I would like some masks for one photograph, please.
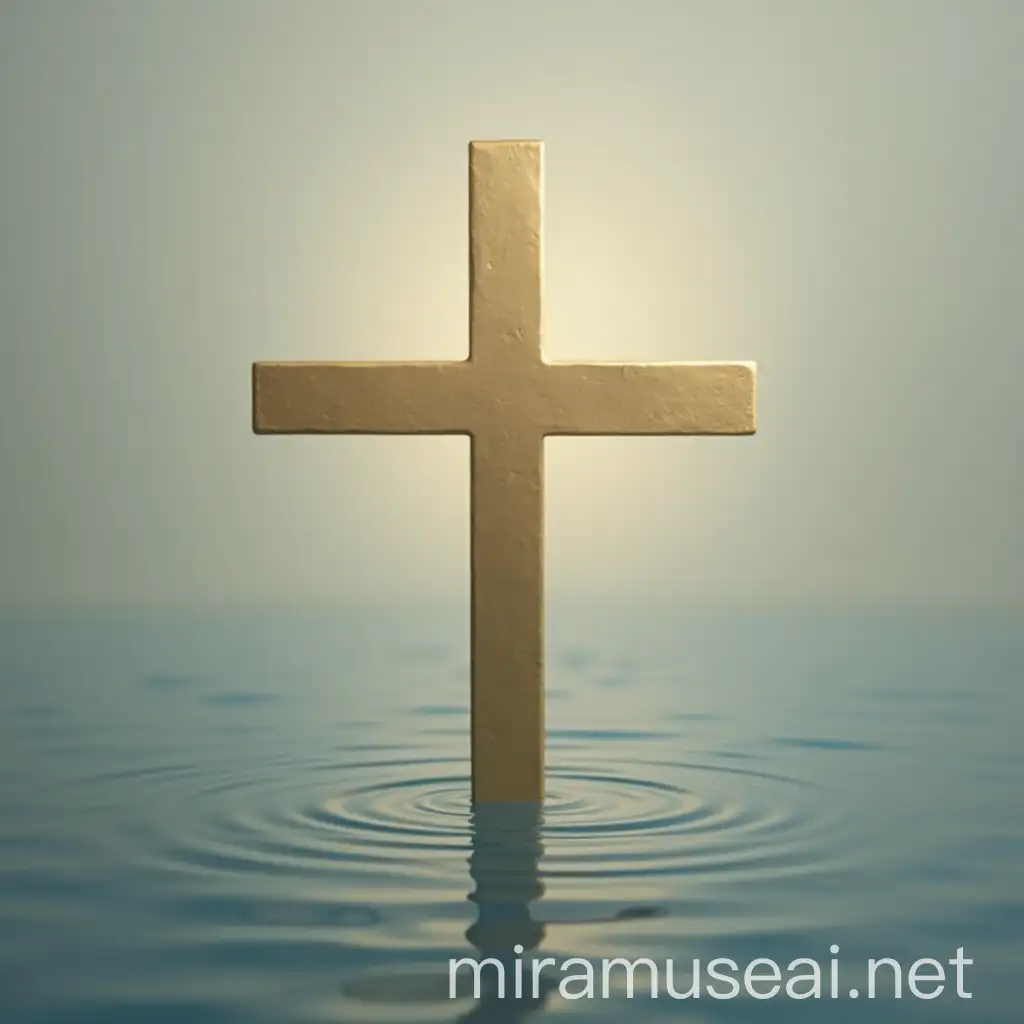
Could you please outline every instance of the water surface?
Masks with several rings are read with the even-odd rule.
[[[543,807],[471,810],[468,798],[468,633],[460,610],[397,607],[359,610],[72,613],[10,617],[0,624],[0,979],[4,1024],[120,1024],[124,1022],[456,1022],[676,1020],[703,1021],[1020,1020],[1015,984],[1024,934],[1023,632],[1021,620],[982,614],[551,609],[548,640],[549,792]],[[571,1001],[546,982],[536,998],[448,997],[448,960],[465,956],[531,956],[673,960],[680,989],[693,959],[830,959],[830,945],[840,946],[843,998],[812,1001],[651,997],[642,971],[633,997]],[[952,984],[935,1000],[847,998],[869,957],[949,960],[960,946],[974,962],[965,975],[972,1000],[957,999]]]

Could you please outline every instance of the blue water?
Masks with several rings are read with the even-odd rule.
[[[0,624],[0,1016],[4,1024],[211,1022],[612,1021],[1018,1021],[1024,922],[1024,624],[1018,619],[930,612],[703,612],[680,608],[553,608],[548,615],[549,795],[542,808],[470,808],[468,798],[468,636],[464,609],[380,607],[360,610],[78,613],[9,617]],[[814,958],[827,967],[832,943],[840,946],[841,997],[812,1000],[651,996],[642,971],[632,1000],[613,984],[609,999],[568,1000],[546,979],[537,998],[498,998],[492,987],[448,997],[448,958],[533,956],[673,960],[680,990],[693,961]],[[964,946],[966,1001],[951,981],[937,999],[895,998],[882,973],[874,1001],[864,996],[867,958],[950,960]]]

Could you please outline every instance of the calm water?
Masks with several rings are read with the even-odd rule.
[[[553,609],[549,615],[549,796],[543,808],[471,811],[468,800],[468,636],[459,610],[381,608],[363,612],[83,614],[6,620],[0,628],[0,1020],[22,1022],[444,1022],[581,1021],[1018,1021],[1024,927],[1024,631],[1020,620],[926,614],[709,614]],[[692,960],[814,957],[825,965],[838,944],[843,993],[864,983],[867,957],[948,960],[963,945],[970,1002],[956,998],[954,981],[937,1000],[893,999],[881,973],[877,1000],[697,999],[652,998],[642,969],[634,998],[566,1000],[548,983],[538,999],[448,996],[448,958],[477,954],[510,958],[517,943],[531,956],[674,960],[677,988],[684,988]]]

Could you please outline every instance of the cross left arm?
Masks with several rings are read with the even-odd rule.
[[[257,434],[370,434],[463,433],[469,429],[465,409],[473,407],[467,398],[468,362],[437,362],[409,363],[366,363],[260,362],[253,365],[253,428]]]

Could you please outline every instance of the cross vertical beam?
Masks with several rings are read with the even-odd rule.
[[[516,800],[541,801],[544,795],[543,594],[543,435],[527,418],[498,416],[471,435],[471,714],[472,785],[474,802]],[[542,271],[541,261],[542,197],[541,145],[536,142],[491,142],[470,145],[470,361],[476,370],[500,372],[493,389],[483,388],[481,398],[511,410],[522,406],[520,393],[541,361]]]

